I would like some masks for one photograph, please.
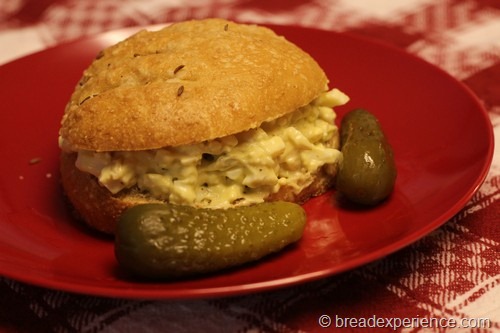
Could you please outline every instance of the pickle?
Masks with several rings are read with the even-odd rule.
[[[357,109],[348,113],[343,117],[340,130],[341,148],[343,159],[338,172],[336,182],[336,190],[352,202],[364,205],[376,205],[388,197],[393,190],[397,174],[392,148],[388,142],[376,116],[363,109]]]
[[[164,204],[146,204],[135,206],[125,211],[118,223],[115,241],[115,255],[119,264],[126,270],[136,276],[155,279],[173,278],[191,276],[212,272],[254,261],[279,250],[301,238],[306,220],[305,212],[300,205],[287,202],[270,202],[256,205],[226,209],[199,209],[187,206]]]

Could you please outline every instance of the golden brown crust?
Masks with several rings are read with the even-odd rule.
[[[76,153],[62,153],[60,166],[62,185],[66,195],[76,212],[78,218],[82,220],[88,225],[93,228],[108,234],[114,234],[117,222],[122,213],[128,208],[137,204],[159,202],[159,201],[132,191],[122,191],[114,195],[98,183],[97,178],[87,173],[81,171],[75,167]],[[269,196],[265,201],[276,201],[280,200],[299,203],[303,203],[313,197],[325,193],[333,184],[335,175],[337,171],[337,165],[327,165],[318,171],[314,178],[313,183],[296,195],[290,187],[283,187],[276,193]]]
[[[335,175],[337,171],[337,165],[327,165],[317,171],[317,172],[314,176],[314,181],[307,187],[297,194],[289,187],[283,187],[277,192],[270,195],[266,198],[266,201],[283,201],[294,202],[300,204],[302,204],[312,198],[320,195],[328,191],[334,185]]]
[[[328,82],[324,72],[310,56],[291,43],[276,35],[269,29],[252,25],[238,24],[219,19],[209,19],[178,23],[156,32],[143,31],[103,51],[85,72],[66,109],[60,134],[69,148],[75,150],[109,151],[122,150],[141,150],[195,143],[239,132],[259,126],[262,122],[276,118],[307,104],[325,90]]]
[[[84,221],[90,226],[98,230],[109,234],[113,234],[115,229],[116,223],[124,210],[134,205],[143,203],[158,202],[153,200],[132,192],[123,191],[114,196],[106,188],[100,185],[95,177],[89,173],[83,172],[76,168],[75,164],[77,153],[61,153],[60,162],[61,181],[64,192],[74,209],[75,216]]]

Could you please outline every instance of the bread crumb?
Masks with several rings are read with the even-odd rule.
[[[33,158],[29,160],[29,164],[32,165],[40,163],[42,159],[38,157],[34,157],[36,158]]]

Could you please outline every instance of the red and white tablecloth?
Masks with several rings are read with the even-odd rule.
[[[0,5],[0,63],[8,62],[24,55],[72,39],[126,26],[146,25],[184,20],[192,18],[221,17],[239,21],[313,27],[327,30],[352,32],[380,40],[406,50],[440,67],[470,87],[482,101],[489,113],[497,139],[491,170],[478,192],[460,213],[440,228],[416,243],[381,260],[342,274],[297,286],[264,293],[227,298],[192,300],[127,300],[78,295],[43,288],[0,277],[0,331],[11,332],[319,332],[323,331],[378,332],[394,331],[389,324],[384,328],[336,328],[340,322],[321,328],[327,319],[349,318],[382,319],[388,324],[399,322],[404,318],[451,318],[484,328],[445,328],[399,327],[397,332],[500,332],[500,141],[500,0],[185,0],[1,0]],[[481,318],[487,320],[487,325],[476,325]]]

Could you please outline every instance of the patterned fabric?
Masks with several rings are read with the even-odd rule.
[[[332,320],[346,318],[448,318],[460,319],[489,318],[487,328],[398,328],[398,332],[500,332],[500,150],[500,1],[490,0],[278,0],[270,1],[248,0],[87,0],[1,0],[0,12],[0,62],[4,63],[23,55],[75,38],[125,26],[144,25],[207,17],[219,17],[248,22],[306,26],[328,30],[352,32],[387,42],[421,57],[445,70],[471,88],[480,98],[488,110],[497,138],[493,164],[485,181],[471,201],[448,223],[416,243],[388,257],[355,270],[314,282],[275,291],[231,298],[181,301],[166,300],[162,301],[111,299],[66,293],[29,285],[0,277],[0,331],[14,332],[299,332],[334,331],[334,327],[321,328],[319,321],[323,313],[332,316]],[[389,332],[391,328],[366,329],[349,327],[345,331]]]

